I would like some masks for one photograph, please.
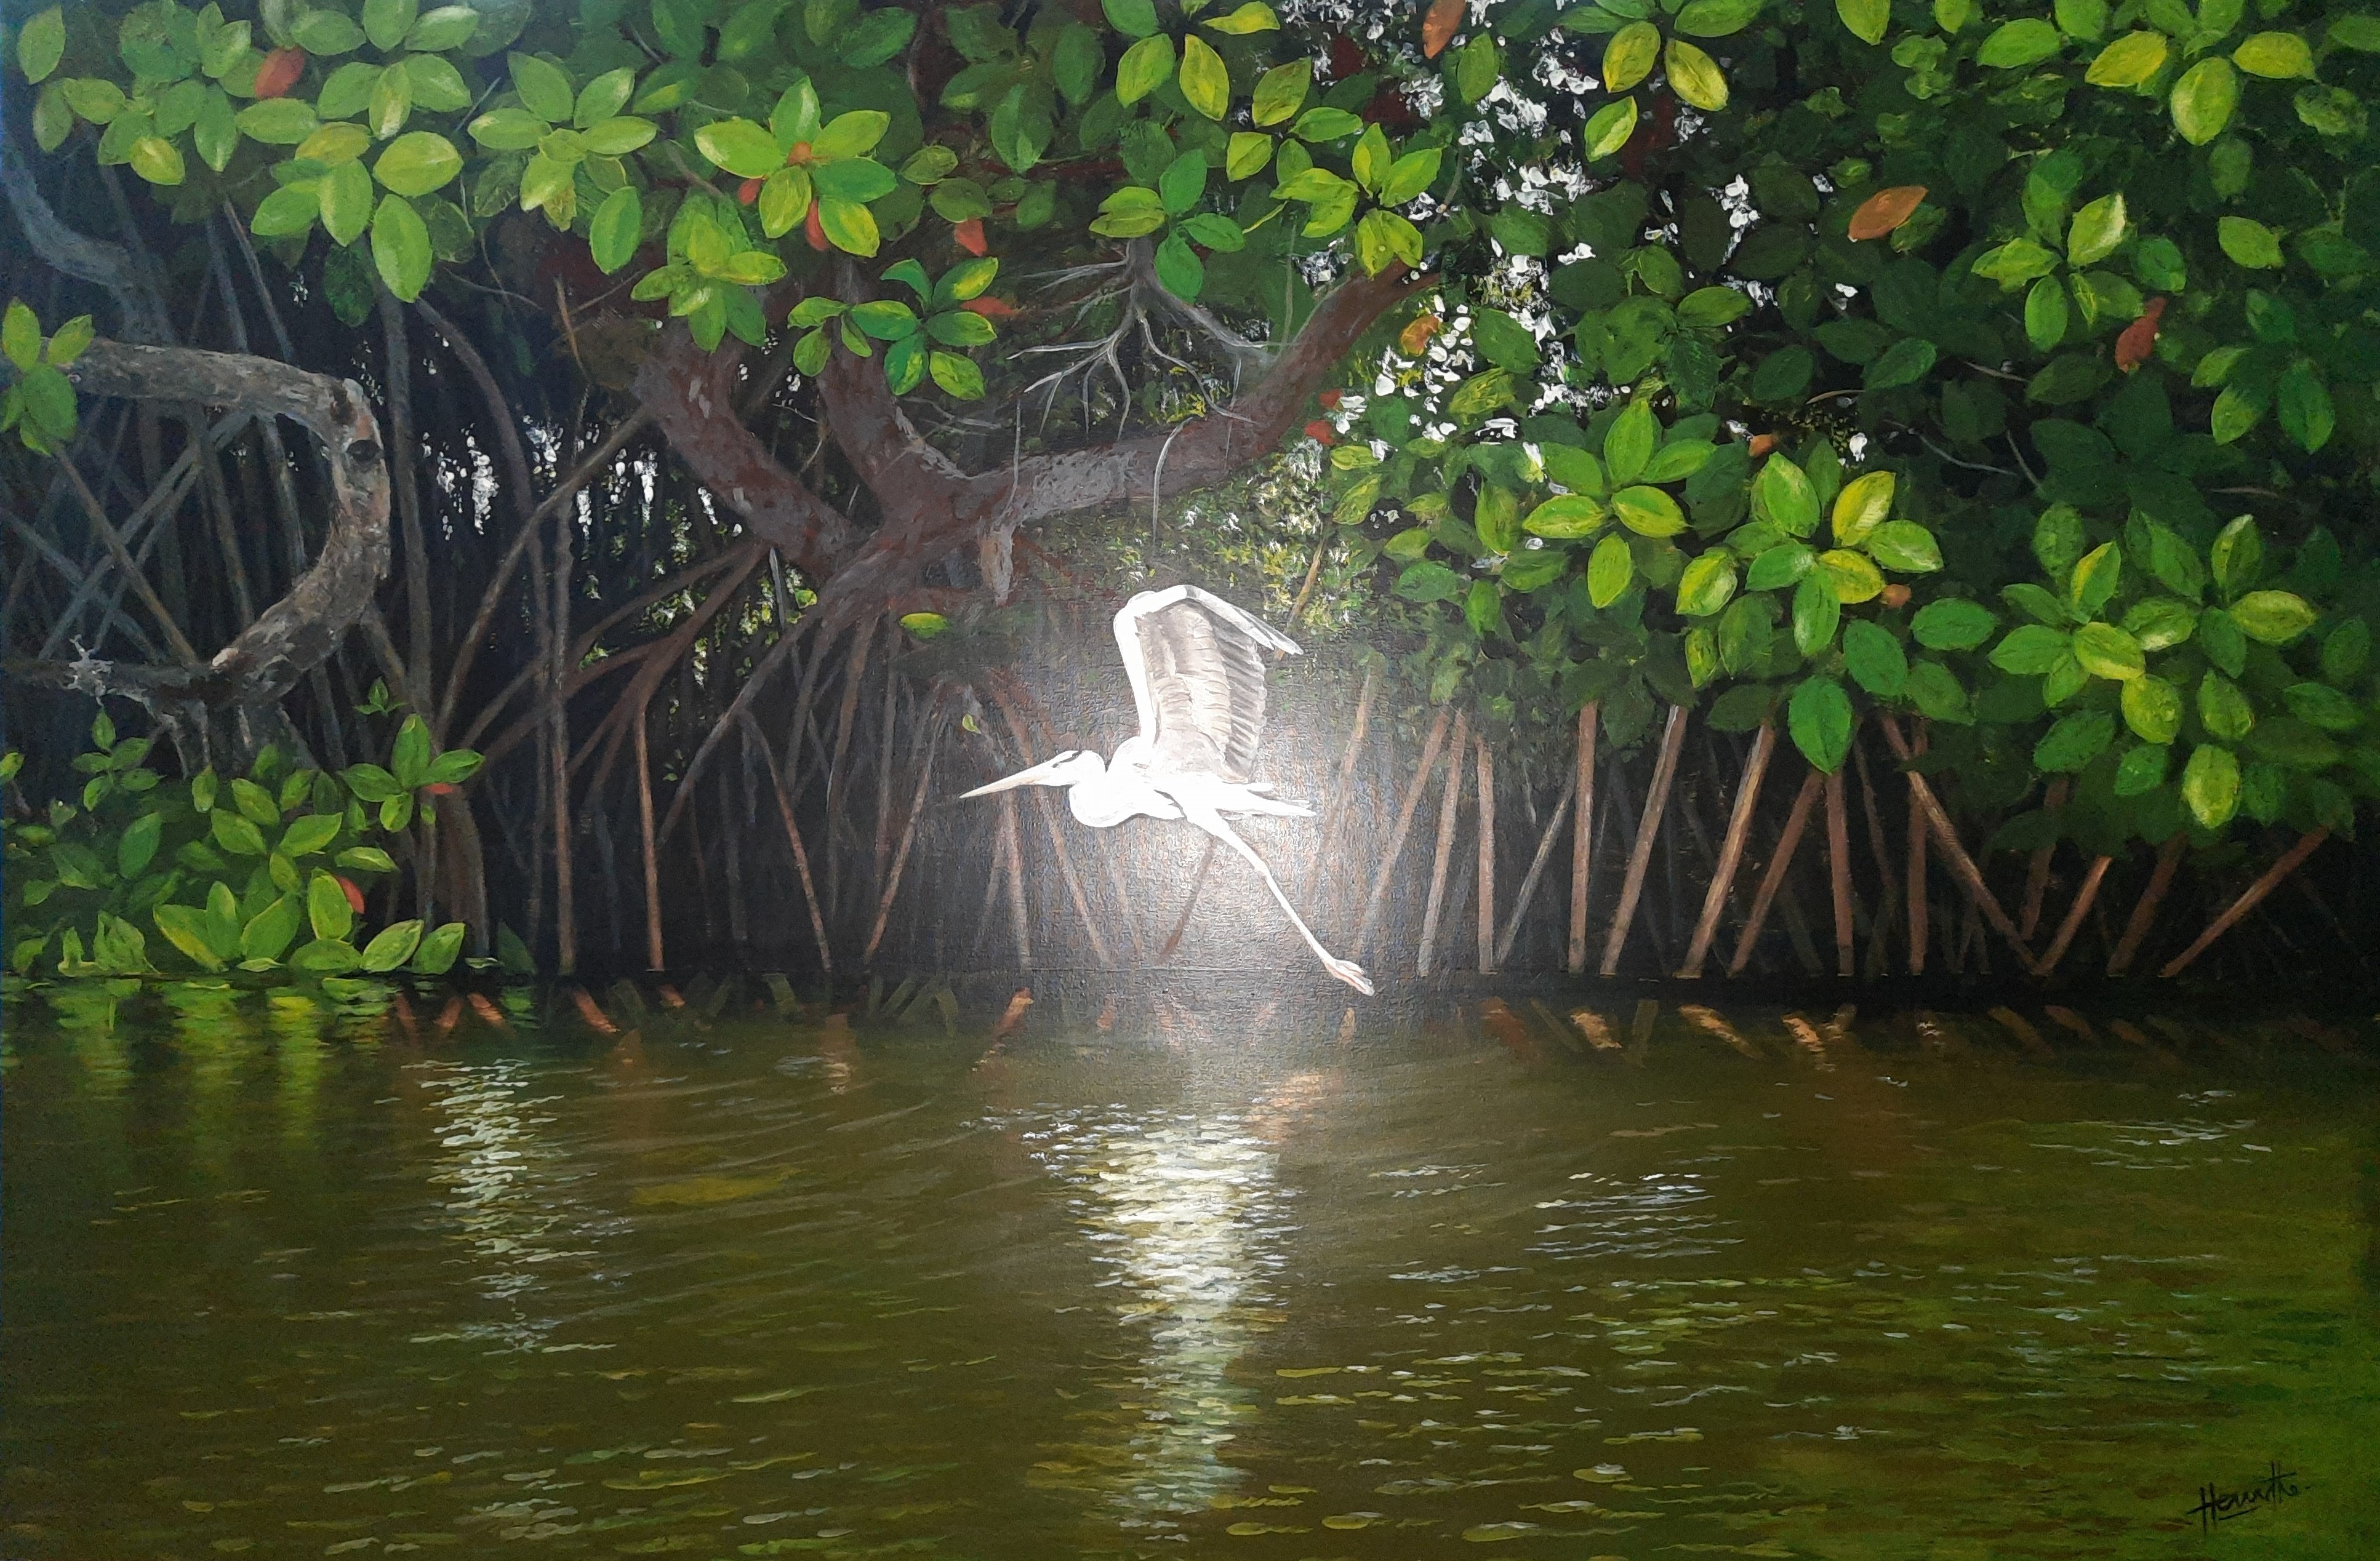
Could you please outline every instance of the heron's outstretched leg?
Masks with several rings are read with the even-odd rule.
[[[1297,912],[1265,862],[1232,829],[1207,799],[1174,794],[1175,800],[1182,805],[1185,818],[1233,850],[1256,869],[1304,940],[1330,974],[1365,994],[1372,995],[1375,987],[1365,971],[1354,962],[1334,957],[1318,940]]]

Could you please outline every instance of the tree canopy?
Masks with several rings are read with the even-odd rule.
[[[1615,0],[1340,7],[1145,0],[944,6],[840,0],[626,0],[208,4],[43,10],[13,38],[43,151],[126,168],[180,219],[233,210],[261,248],[359,321],[378,288],[407,301],[452,284],[554,290],[569,330],[626,342],[624,387],[719,503],[810,582],[828,628],[903,614],[927,631],[967,599],[937,563],[958,550],[1001,591],[1016,528],[1085,509],[1131,514],[1302,438],[1320,443],[1343,550],[1416,635],[1416,683],[1512,724],[1553,726],[1589,701],[1625,742],[1666,706],[1703,704],[1721,729],[1780,722],[1814,766],[1840,768],[1860,720],[1921,716],[1973,804],[2010,809],[2053,775],[2070,782],[2064,830],[2101,852],[2251,819],[2340,829],[2380,784],[2370,623],[2380,603],[2369,514],[2380,465],[2380,173],[2364,106],[2380,91],[2380,13],[2290,0]],[[808,477],[738,418],[761,348],[832,437],[842,467]],[[8,419],[37,444],[71,430],[36,321],[11,314]]]

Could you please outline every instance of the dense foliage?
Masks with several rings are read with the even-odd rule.
[[[463,948],[464,924],[395,919],[367,939],[365,885],[396,871],[396,860],[374,840],[400,835],[416,817],[418,798],[432,789],[449,791],[478,770],[480,756],[461,749],[431,756],[426,726],[410,717],[396,734],[389,767],[358,763],[339,777],[290,763],[268,744],[242,775],[225,780],[210,768],[181,780],[164,778],[149,765],[152,739],[121,736],[103,712],[91,726],[91,747],[72,767],[87,777],[78,799],[0,813],[8,970],[19,975],[113,976],[151,973],[163,954],[169,967],[293,973],[320,981],[401,970],[437,975],[452,968]],[[0,784],[17,780],[23,756],[14,750],[0,757]],[[150,927],[176,953],[151,951]]]
[[[1434,699],[1465,692],[1498,724],[1555,728],[1590,699],[1622,742],[1668,705],[1703,702],[1721,728],[1780,720],[1813,765],[1840,768],[1864,712],[1912,712],[1934,723],[1928,767],[1959,771],[1969,805],[2011,808],[2050,774],[2075,779],[2062,823],[2037,816],[2010,840],[2061,829],[2099,851],[2251,818],[2341,829],[2380,787],[2380,723],[2368,627],[2380,604],[2369,512],[2380,463],[2380,173],[2363,106],[2380,89],[2380,14],[2290,1],[1611,0],[1560,9],[1544,0],[1283,19],[1262,0],[901,6],[846,0],[261,3],[251,16],[154,1],[42,11],[14,38],[42,148],[127,167],[186,218],[224,208],[358,321],[376,286],[410,300],[524,215],[703,348],[783,342],[798,375],[829,378],[861,359],[952,447],[1041,450],[1050,408],[1186,428],[1227,401],[1242,370],[1293,357],[1359,278],[1423,280],[1376,290],[1307,436],[1328,444],[1334,521],[1426,642],[1410,666]],[[1087,277],[1102,290],[1036,308],[990,290]],[[892,449],[845,451],[871,482]]]

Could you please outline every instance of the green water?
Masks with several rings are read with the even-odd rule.
[[[1795,1034],[1776,1012],[1730,1010],[1731,1035],[1667,1013],[1640,1043],[1587,1054],[1539,1024],[1453,1023],[1410,1036],[1253,1035],[1226,1010],[1067,1035],[1037,1022],[1005,1044],[725,1018],[705,1029],[652,1022],[627,1049],[518,1007],[508,1035],[469,1020],[442,1045],[311,1003],[188,988],[59,1010],[27,998],[6,1014],[0,1267],[0,1555],[48,1558],[445,1554],[1035,1557],[1920,1557],[2380,1556],[2380,1384],[2373,1226],[2380,1206],[2380,1029],[2180,1024],[2086,1037],[2035,1013],[2036,1044],[1986,1020],[1881,1014]],[[2204,1532],[2199,1492],[2253,1486],[2277,1459],[2298,1494]]]

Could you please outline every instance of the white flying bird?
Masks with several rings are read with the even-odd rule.
[[[1074,817],[1090,828],[1111,828],[1137,816],[1187,820],[1244,857],[1257,870],[1297,931],[1330,974],[1369,996],[1374,986],[1359,964],[1330,955],[1301,917],[1265,863],[1225,820],[1225,813],[1312,817],[1310,807],[1265,795],[1271,787],[1250,779],[1267,702],[1266,650],[1299,654],[1298,645],[1241,609],[1195,586],[1184,585],[1134,595],[1114,617],[1114,632],[1137,707],[1139,732],[1118,745],[1109,762],[1092,751],[1070,750],[1023,771],[964,793],[972,798],[1026,785],[1066,787]]]

